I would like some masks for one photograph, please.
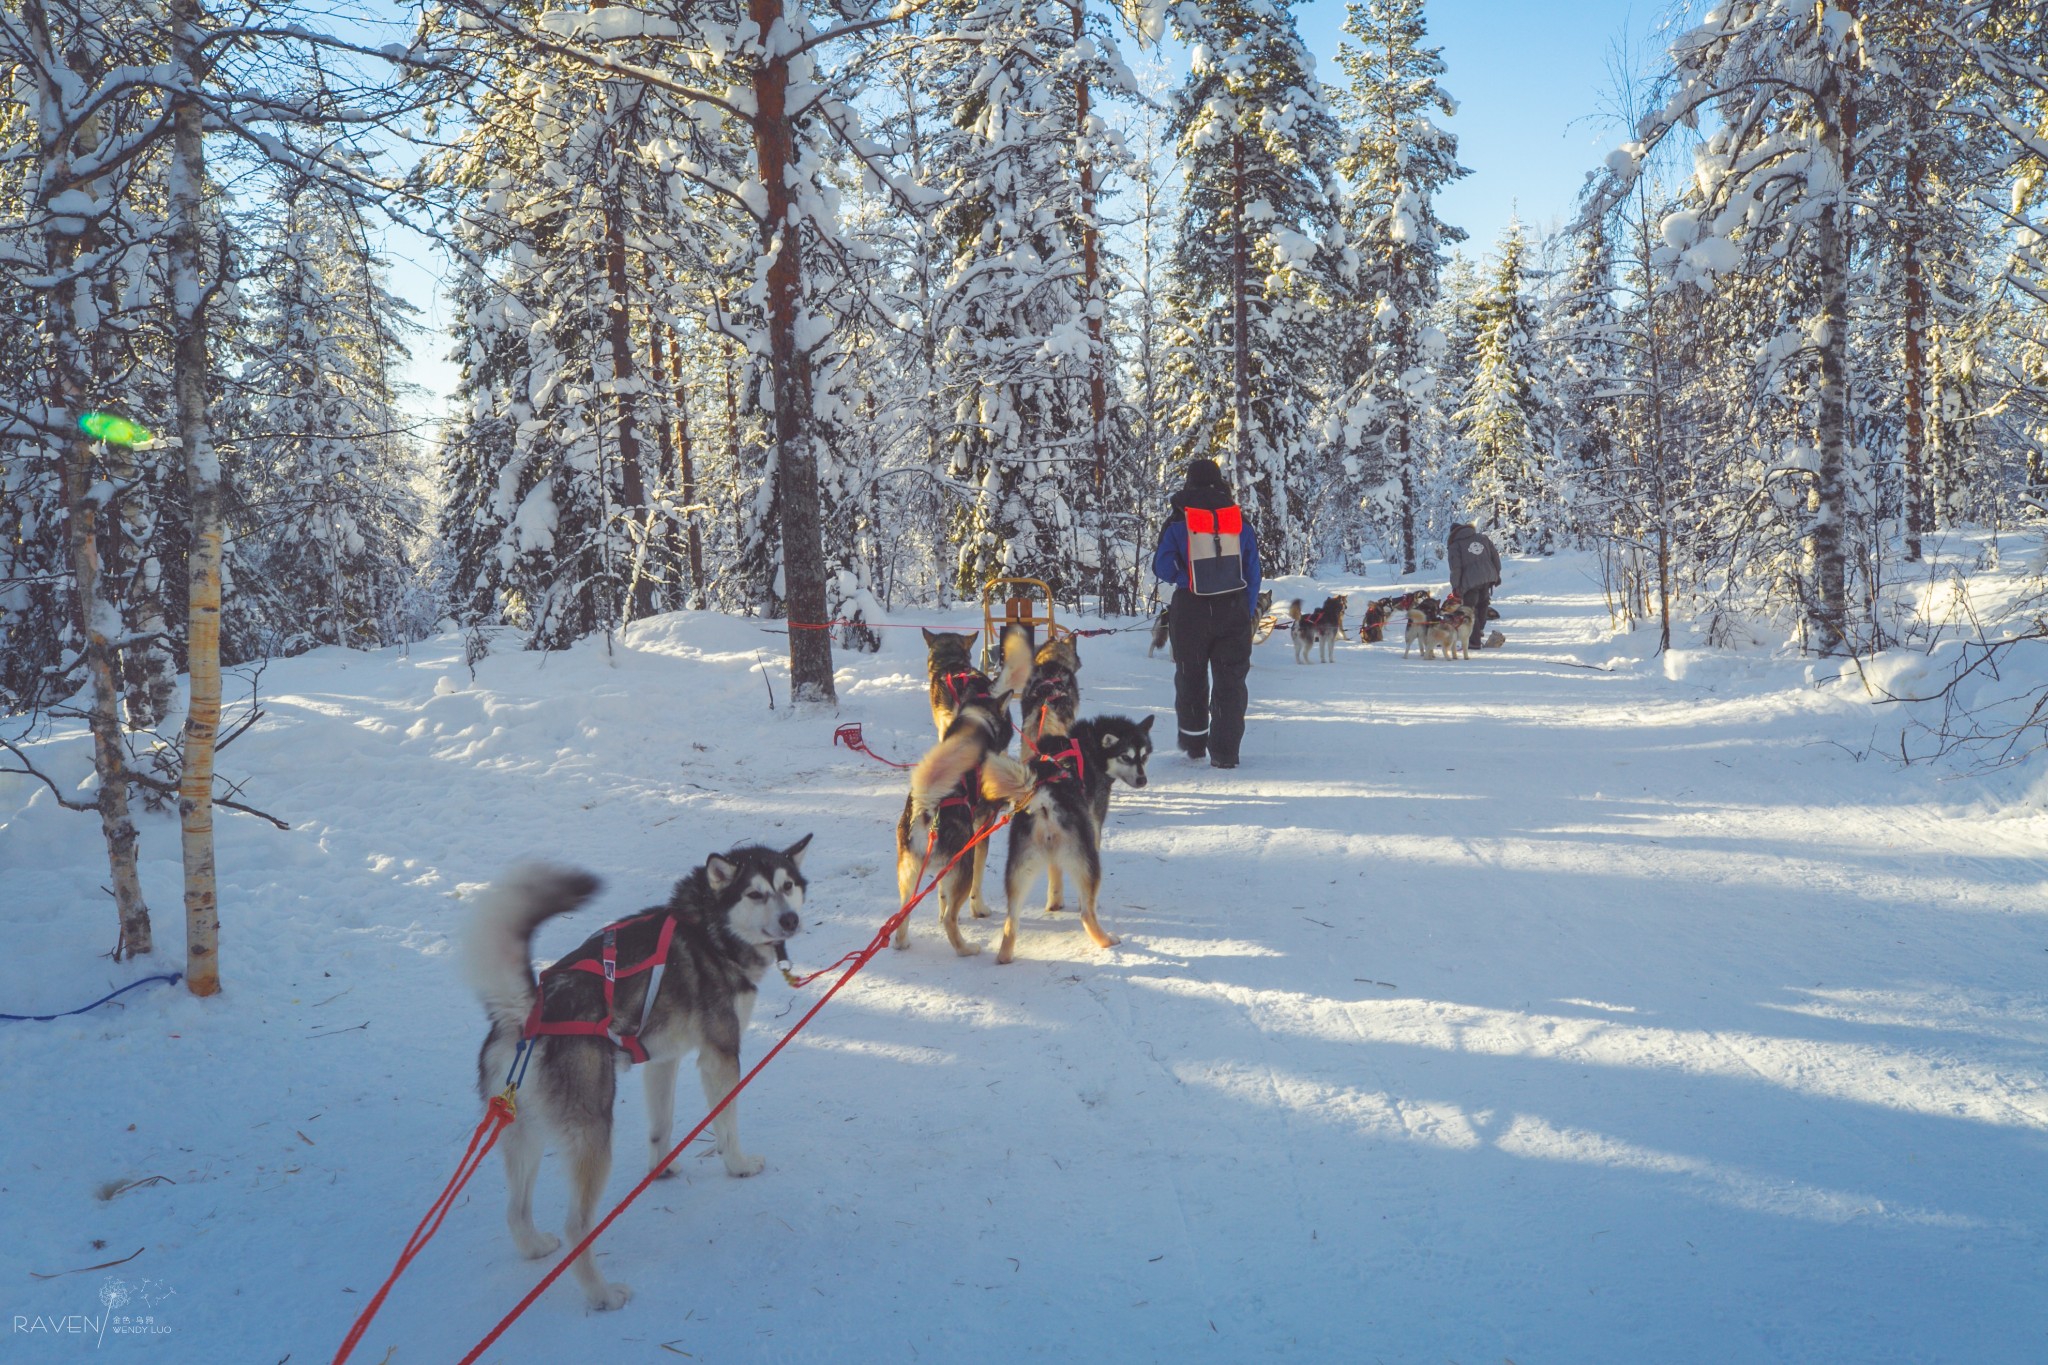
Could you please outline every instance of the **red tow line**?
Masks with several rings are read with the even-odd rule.
[[[897,769],[909,769],[911,764],[897,762],[873,751],[864,741],[861,722],[849,722],[840,725],[835,731],[833,739],[835,746],[843,746]]]

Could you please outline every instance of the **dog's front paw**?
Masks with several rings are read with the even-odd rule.
[[[594,1311],[611,1311],[621,1308],[631,1299],[633,1292],[629,1286],[619,1283],[605,1283],[600,1292],[587,1295],[590,1308]]]
[[[526,1233],[515,1234],[515,1242],[522,1255],[529,1259],[536,1259],[552,1255],[561,1245],[560,1237],[536,1230]]]
[[[970,913],[973,918],[982,919],[990,916],[990,910],[987,904],[979,900],[972,900],[970,904]]]
[[[1053,915],[1058,913],[1065,909],[1063,900],[1056,900],[1047,902],[1044,908],[1044,913],[1048,915]]]
[[[969,957],[979,954],[982,950],[979,944],[963,938],[954,943],[956,954],[962,957]]]
[[[725,1155],[723,1159],[728,1174],[735,1178],[746,1178],[759,1174],[765,1167],[765,1159],[758,1155],[741,1153],[734,1155]]]

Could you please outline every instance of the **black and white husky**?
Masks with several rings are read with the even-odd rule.
[[[775,958],[777,945],[797,932],[807,884],[799,866],[809,835],[784,851],[747,845],[713,857],[677,883],[667,903],[610,926],[534,978],[530,942],[542,922],[577,908],[599,888],[598,878],[586,871],[542,865],[519,866],[489,890],[476,912],[466,943],[467,977],[485,1005],[490,1025],[477,1062],[479,1091],[487,1102],[505,1089],[519,1042],[531,1023],[540,1026],[517,1098],[517,1117],[500,1139],[509,1185],[507,1219],[515,1244],[528,1258],[549,1255],[562,1243],[533,1224],[532,1195],[544,1147],[552,1138],[570,1166],[570,1203],[564,1234],[572,1245],[586,1236],[610,1170],[613,1109],[618,1074],[631,1064],[629,1050],[644,1052],[651,1163],[660,1161],[670,1146],[678,1062],[694,1048],[707,1103],[723,1100],[740,1078],[739,1050],[762,976]],[[764,1162],[740,1147],[735,1103],[712,1122],[717,1149],[730,1176],[758,1174]],[[604,1281],[587,1252],[571,1267],[592,1309],[617,1309],[631,1296],[628,1286]],[[609,935],[615,968],[610,990],[602,964]],[[557,1023],[587,1031],[550,1032]],[[655,962],[657,947],[666,937],[667,953]]]
[[[1113,947],[1119,940],[1102,929],[1096,913],[1101,876],[1100,845],[1113,779],[1141,789],[1147,784],[1145,765],[1152,751],[1152,716],[1138,723],[1122,717],[1102,716],[1075,722],[1067,736],[1050,739],[1036,753],[1027,749],[1028,765],[1005,758],[991,759],[983,769],[984,792],[992,798],[1019,804],[1011,823],[1005,880],[1006,918],[997,962],[1009,963],[1014,957],[1018,917],[1025,894],[1042,871],[1048,877],[1047,913],[1062,910],[1065,882],[1071,876],[1079,891],[1084,929],[1099,948]]]

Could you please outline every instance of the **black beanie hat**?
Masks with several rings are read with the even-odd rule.
[[[1185,482],[1188,487],[1222,487],[1226,486],[1222,472],[1215,460],[1207,458],[1198,458],[1190,461],[1187,468]]]

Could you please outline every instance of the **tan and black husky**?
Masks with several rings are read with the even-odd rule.
[[[1444,605],[1437,619],[1430,624],[1428,641],[1448,658],[1469,657],[1469,637],[1474,617],[1472,609],[1455,599],[1450,599]]]
[[[799,866],[809,835],[786,850],[748,845],[714,856],[676,884],[668,902],[603,930],[535,978],[531,968],[531,938],[542,922],[577,908],[598,889],[598,879],[587,871],[540,865],[518,867],[490,889],[477,909],[465,944],[467,977],[485,1005],[490,1025],[478,1059],[478,1091],[487,1102],[506,1087],[520,1040],[531,1022],[540,1025],[517,1097],[517,1117],[499,1139],[509,1185],[507,1220],[516,1246],[527,1257],[547,1256],[562,1244],[532,1222],[532,1195],[544,1147],[552,1140],[569,1165],[570,1201],[564,1235],[572,1245],[587,1235],[609,1172],[616,1079],[636,1052],[645,1056],[643,1077],[648,1106],[650,1163],[660,1162],[670,1146],[678,1062],[694,1048],[707,1105],[720,1102],[740,1079],[739,1050],[761,980],[782,941],[797,933],[807,884]],[[732,1177],[754,1176],[765,1163],[740,1148],[735,1103],[712,1122],[717,1151]],[[592,1309],[616,1309],[629,1299],[629,1287],[604,1280],[587,1252],[571,1268]],[[602,963],[609,938],[617,971],[608,1011],[605,973],[576,965]],[[586,1027],[584,1032],[549,1032],[555,1024]],[[665,935],[668,952],[652,962]]]
[[[943,739],[957,710],[965,702],[985,699],[997,691],[1015,695],[1024,685],[1032,663],[1030,630],[1022,626],[1010,626],[1005,629],[1000,677],[993,681],[975,665],[973,655],[980,638],[979,633],[923,632],[928,648],[929,699],[936,730]]]
[[[957,921],[962,902],[971,903],[972,914],[979,919],[989,913],[981,891],[988,853],[988,840],[975,844],[971,855],[952,863],[977,832],[999,816],[999,806],[982,792],[980,773],[990,759],[1002,757],[1016,735],[1008,710],[1010,693],[982,691],[959,704],[942,738],[911,770],[909,791],[895,830],[900,903],[908,903],[923,878],[944,872],[937,891],[941,926],[955,952],[965,957],[979,950],[961,936]],[[909,923],[907,918],[893,936],[894,948],[909,947]]]
[[[1043,737],[1055,738],[1067,734],[1077,716],[1079,693],[1077,674],[1081,664],[1072,638],[1053,638],[1037,649],[1019,704],[1019,729],[1026,748],[1036,748]]]

